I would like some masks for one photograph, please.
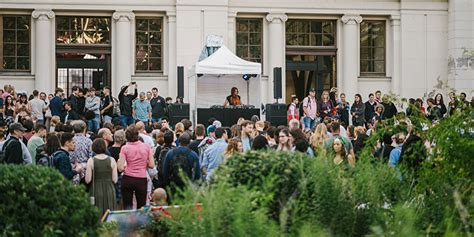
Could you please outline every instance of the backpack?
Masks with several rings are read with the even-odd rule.
[[[6,159],[5,158],[5,151],[7,146],[10,142],[13,139],[10,139],[6,141],[5,142],[1,150],[0,151],[0,163],[7,163]]]
[[[120,116],[121,111],[120,110],[120,102],[117,98],[113,97],[112,96],[113,104],[113,115],[116,116]]]
[[[188,179],[189,178],[191,179],[194,175],[194,166],[190,165],[187,159],[187,158],[191,151],[182,152],[178,152],[177,148],[173,151],[173,157],[171,161],[170,172],[170,181],[171,181],[178,187],[183,187],[185,186],[185,182],[182,177],[181,175],[186,175]]]
[[[308,104],[312,104],[311,103],[309,96],[307,97],[306,97],[300,102],[298,107],[299,113],[299,118],[303,118],[304,116],[304,111],[303,107],[304,99],[308,98]]]
[[[50,168],[54,168],[55,166],[55,156],[61,152],[63,152],[59,150],[55,152],[52,155],[48,156],[43,156],[37,161],[37,165],[42,166],[48,167]]]
[[[165,185],[163,177],[163,162],[167,155],[168,151],[172,150],[173,147],[163,147],[163,148],[159,150],[157,149],[155,152],[154,157],[156,164],[155,163],[157,171],[158,169],[158,173],[152,180],[154,188],[165,188]]]

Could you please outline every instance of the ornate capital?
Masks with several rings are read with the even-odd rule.
[[[130,21],[134,19],[135,18],[135,14],[131,11],[117,11],[113,13],[112,19],[116,21]]]
[[[356,25],[361,23],[363,19],[362,18],[360,15],[344,15],[343,17],[342,15],[341,21],[345,24],[352,25]]]
[[[38,20],[47,20],[51,19],[55,17],[55,13],[51,10],[43,9],[45,10],[34,10],[32,13],[32,18]]]
[[[288,16],[286,14],[282,13],[271,13],[266,15],[266,20],[272,23],[283,23],[287,21],[288,20]]]

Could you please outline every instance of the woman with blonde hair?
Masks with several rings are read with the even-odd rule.
[[[321,100],[319,103],[318,108],[318,112],[322,120],[328,116],[330,117],[333,115],[332,110],[334,109],[334,105],[330,99],[329,96],[329,92],[324,90],[321,96]]]
[[[325,146],[325,143],[328,139],[327,128],[325,124],[323,123],[321,123],[317,125],[317,126],[314,133],[313,134],[310,138],[310,144],[312,148],[316,151],[319,150]]]
[[[224,161],[228,159],[231,156],[235,154],[243,151],[243,146],[241,141],[239,140],[241,139],[234,138],[229,140],[228,145],[224,152]]]

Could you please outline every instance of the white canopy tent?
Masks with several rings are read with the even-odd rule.
[[[189,74],[189,87],[190,98],[194,99],[194,106],[191,102],[191,107],[194,111],[198,108],[208,108],[214,105],[222,105],[229,94],[232,87],[238,87],[241,98],[242,104],[249,105],[253,105],[258,109],[260,105],[260,84],[261,64],[253,62],[246,61],[233,54],[226,46],[221,46],[216,52],[201,61],[196,63]],[[249,86],[246,81],[241,77],[246,74],[255,75],[258,77],[249,79]],[[247,87],[250,90],[247,92]]]

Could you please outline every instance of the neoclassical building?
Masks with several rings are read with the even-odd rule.
[[[142,92],[158,86],[161,95],[175,97],[177,93],[177,66],[185,66],[185,101],[190,89],[186,79],[190,69],[197,62],[208,35],[221,35],[225,45],[240,58],[262,63],[261,102],[273,102],[273,67],[282,67],[283,100],[287,102],[293,93],[302,99],[311,87],[316,88],[319,96],[322,91],[336,86],[352,100],[354,93],[361,93],[365,99],[369,92],[380,90],[385,93],[390,92],[408,97],[420,97],[445,80],[452,88],[472,94],[474,86],[474,4],[472,0],[380,0],[136,0],[68,0],[0,0],[0,85],[13,84],[20,91],[30,92],[34,89],[52,93],[57,86],[70,92],[73,85],[100,88],[108,84],[116,94],[122,85],[135,81]]]

